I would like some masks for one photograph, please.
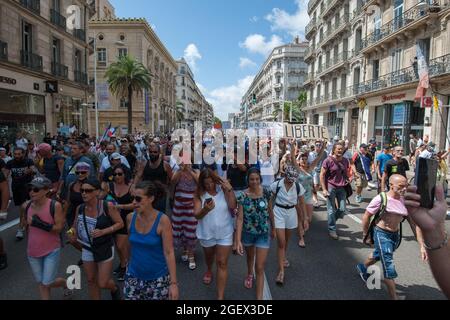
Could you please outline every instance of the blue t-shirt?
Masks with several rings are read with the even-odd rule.
[[[380,164],[380,171],[382,174],[384,173],[384,169],[386,164],[389,160],[393,159],[393,156],[389,154],[381,153],[377,158],[377,160]]]

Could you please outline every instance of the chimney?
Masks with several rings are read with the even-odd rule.
[[[300,44],[300,37],[298,36],[297,35],[294,39],[294,44]]]

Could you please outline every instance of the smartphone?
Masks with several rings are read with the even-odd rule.
[[[209,204],[214,200],[211,198],[209,198],[205,200],[205,204]]]
[[[417,185],[417,193],[421,195],[421,207],[429,209],[432,209],[435,197],[435,191],[437,180],[438,162],[437,160],[422,158],[418,158],[416,165],[415,182],[416,187]]]

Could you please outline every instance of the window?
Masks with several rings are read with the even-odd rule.
[[[32,51],[32,25],[26,22],[23,22],[22,27],[22,50],[27,53],[32,53],[33,49]]]
[[[74,68],[76,72],[78,71],[79,73],[82,69],[82,60],[81,51],[77,49],[75,50],[74,59]]]
[[[126,108],[124,109],[128,108],[128,98],[121,98],[120,101],[120,106],[118,107],[122,108]]]
[[[279,49],[278,52],[278,54],[282,54],[282,49]]]
[[[403,13],[404,5],[403,0],[394,0],[394,29],[398,29],[402,27],[403,25]]]
[[[186,85],[185,81],[185,77],[183,75],[182,80],[182,86],[185,86]]]
[[[280,84],[281,82],[281,77],[279,76],[277,76],[276,81],[277,84]]]
[[[58,12],[59,14],[60,10],[60,0],[53,0],[52,2],[54,11]]]
[[[98,48],[97,50],[98,58],[97,56],[98,61],[98,65],[101,66],[106,66],[107,62],[107,52],[106,48]]]
[[[119,48],[118,50],[118,54],[119,58],[123,57],[128,55],[128,49],[126,48]]]
[[[277,61],[277,69],[281,69],[282,65],[281,61]]]
[[[319,114],[315,114],[313,117],[313,125],[319,125]]]
[[[400,70],[402,65],[402,49],[394,49],[391,54],[391,72],[395,72]]]
[[[180,72],[181,74],[185,74],[186,72],[186,70],[184,66],[180,67]]]
[[[379,78],[379,60],[373,60],[372,65],[372,79],[375,80]]]
[[[328,113],[327,127],[328,126],[335,126],[337,122],[337,112],[332,112]]]
[[[53,38],[52,47],[52,61],[59,64],[60,62],[60,41],[59,39]]]

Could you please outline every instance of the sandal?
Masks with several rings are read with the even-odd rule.
[[[185,251],[181,257],[181,259],[183,262],[187,262],[189,258],[188,255],[187,251],[186,253]]]
[[[203,282],[206,286],[207,285],[211,284],[213,276],[212,272],[208,271],[204,274],[203,278]]]
[[[302,240],[300,240],[298,244],[299,247],[304,249],[305,247],[306,249],[306,245],[304,239]]]
[[[248,275],[245,280],[244,283],[244,287],[248,289],[252,289],[253,287],[253,279],[254,279],[253,275]]]
[[[276,280],[276,284],[280,286],[283,286],[284,284],[284,273],[282,272],[280,272],[277,277]]]
[[[290,266],[290,262],[286,259],[284,262],[284,266],[285,268],[289,268]]]
[[[194,270],[196,269],[196,265],[195,258],[193,257],[189,257],[189,268],[190,270]]]

